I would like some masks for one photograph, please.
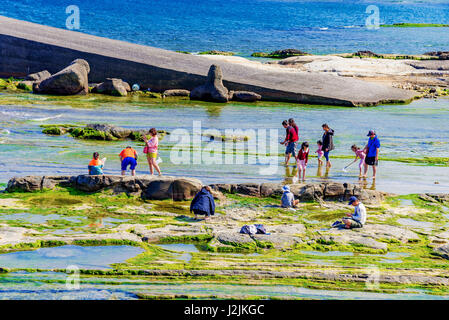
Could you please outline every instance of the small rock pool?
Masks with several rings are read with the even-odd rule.
[[[67,245],[58,247],[41,248],[34,250],[22,251],[0,254],[0,267],[22,269],[26,268],[41,269],[65,269],[69,266],[75,266],[81,269],[111,269],[110,265],[114,263],[120,263],[136,256],[144,251],[142,248],[138,247],[124,245],[114,246],[86,246]]]

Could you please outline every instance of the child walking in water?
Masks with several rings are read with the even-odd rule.
[[[309,146],[308,142],[303,142],[299,151],[296,157],[297,164],[298,170],[298,181],[302,180],[301,179],[301,172],[302,170],[303,181],[305,181],[305,174],[308,160],[309,150]]]
[[[145,142],[145,147],[143,151],[147,156],[148,165],[149,165],[150,174],[153,175],[153,167],[157,171],[159,175],[162,175],[159,167],[157,163],[158,147],[158,141],[157,130],[154,128],[150,128],[149,132],[152,137],[148,140],[145,134],[143,138]]]
[[[355,144],[351,146],[351,149],[355,154],[356,155],[354,160],[353,163],[357,161],[357,159],[360,159],[359,166],[359,178],[363,177],[362,176],[362,169],[365,165],[365,159],[366,155],[363,150],[362,150]]]
[[[318,159],[318,165],[321,166],[323,165],[323,161],[322,158],[324,154],[324,151],[322,149],[323,144],[321,140],[319,140],[318,139],[317,144],[318,149],[316,151]]]

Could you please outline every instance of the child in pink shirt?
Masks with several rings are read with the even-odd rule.
[[[324,153],[324,151],[322,149],[323,144],[321,140],[319,140],[318,139],[317,144],[318,149],[316,151],[318,159],[318,164],[320,167],[323,163],[323,160],[321,158],[323,157]]]
[[[305,173],[307,165],[309,152],[309,146],[308,142],[304,142],[303,144],[302,142],[301,148],[296,156],[297,165],[298,171],[298,181],[302,180],[301,179],[301,173],[302,171],[303,181],[305,181]]]
[[[355,154],[356,155],[354,161],[355,162],[358,160],[356,159],[360,159],[359,166],[359,177],[362,177],[362,169],[364,165],[364,162],[366,155],[363,150],[362,150],[356,145],[352,145],[351,149]]]

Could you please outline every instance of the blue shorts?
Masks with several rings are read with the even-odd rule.
[[[128,165],[130,165],[130,170],[134,170],[137,165],[137,162],[135,158],[131,157],[127,157],[122,161],[121,166],[121,170],[126,172]]]
[[[294,157],[295,155],[295,149],[296,145],[295,142],[289,142],[287,145],[285,153],[286,155],[291,153]]]
[[[329,152],[331,151],[326,151],[328,152],[324,152],[324,154],[323,154],[327,162],[328,160],[329,162]]]

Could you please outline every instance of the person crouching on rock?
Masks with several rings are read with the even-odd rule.
[[[103,161],[99,159],[99,154],[98,152],[94,152],[93,154],[93,158],[90,162],[88,166],[88,169],[89,175],[103,175],[103,171],[104,165]]]
[[[281,198],[281,207],[286,208],[294,208],[298,205],[299,201],[300,200],[295,200],[294,197],[293,193],[290,191],[290,187],[287,185],[283,187],[283,194]]]
[[[344,224],[346,229],[357,228],[362,228],[363,226],[366,222],[366,209],[364,205],[354,196],[352,196],[349,200],[349,205],[355,206],[354,213],[349,213],[347,214],[348,218],[344,218],[342,219],[343,223]]]
[[[191,203],[190,208],[190,212],[194,211],[193,212],[197,221],[199,215],[204,215],[206,221],[212,215],[214,215],[215,211],[215,206],[214,199],[211,192],[213,192],[209,186],[204,186],[195,196]]]
[[[128,166],[130,166],[130,168],[132,176],[135,176],[135,168],[137,165],[137,160],[138,158],[137,151],[132,148],[131,146],[127,146],[126,148],[122,150],[119,156],[121,163],[121,175],[125,175]]]
[[[159,176],[162,175],[159,167],[157,163],[158,147],[158,141],[157,130],[154,128],[150,128],[149,132],[152,137],[148,140],[146,135],[142,135],[145,142],[145,147],[143,151],[146,155],[149,166],[150,174],[153,175],[153,167],[158,172]]]

